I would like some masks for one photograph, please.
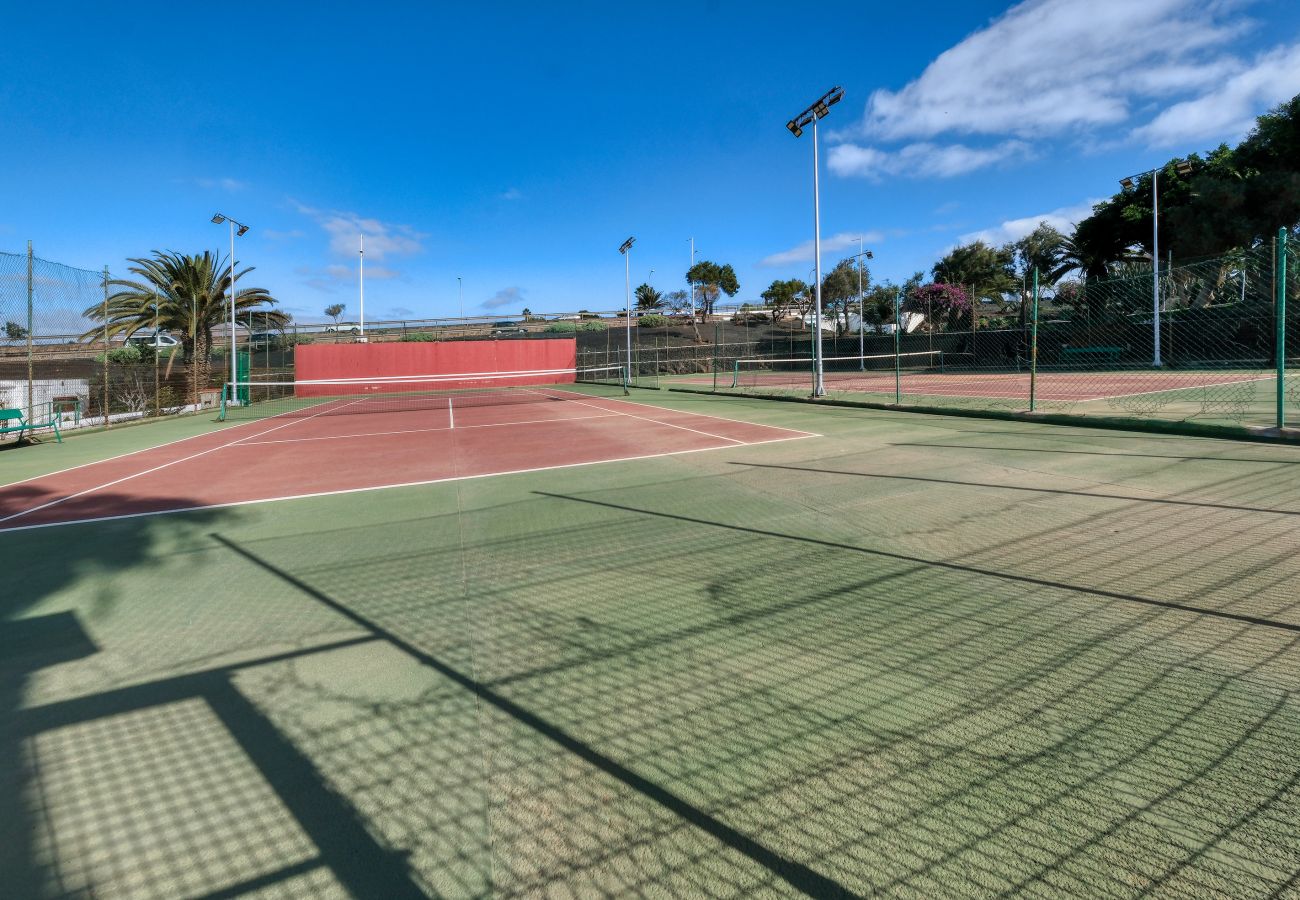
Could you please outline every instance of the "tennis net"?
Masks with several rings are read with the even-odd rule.
[[[626,369],[617,366],[501,372],[282,381],[256,380],[226,384],[222,399],[221,420],[232,419],[409,412],[501,404],[562,402],[590,397],[627,395]]]
[[[892,376],[896,368],[903,374],[943,372],[943,350],[889,354],[823,357],[824,380],[829,383],[864,378],[864,373],[871,377]],[[734,364],[732,388],[753,387],[811,385],[813,361],[810,357],[778,359],[756,357],[737,359]]]

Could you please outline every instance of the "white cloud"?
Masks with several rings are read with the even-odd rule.
[[[851,248],[856,250],[860,239],[866,244],[877,243],[885,239],[881,231],[869,231],[867,232],[844,232],[822,239],[821,247],[824,254]],[[758,265],[765,268],[783,267],[799,263],[812,263],[814,256],[814,241],[808,240],[791,249],[770,255],[761,260]]]
[[[523,296],[524,288],[513,286],[500,289],[495,295],[482,303],[481,307],[485,309],[495,309],[510,306],[517,306],[521,308],[524,302]]]
[[[417,254],[423,251],[422,241],[429,236],[407,225],[384,222],[380,220],[345,211],[324,211],[296,203],[297,211],[314,219],[329,236],[329,247],[332,252],[341,256],[355,256],[359,252],[361,235],[365,234],[365,251],[368,259],[379,260],[389,255],[406,256]]]
[[[1060,208],[1041,214],[1003,221],[997,226],[961,235],[958,242],[966,244],[979,240],[994,246],[1017,240],[1031,233],[1040,223],[1045,222],[1067,234],[1071,232],[1077,222],[1091,215],[1093,206],[1101,200],[1089,200],[1073,206]]]
[[[942,145],[929,142],[909,144],[896,151],[888,151],[846,143],[833,147],[828,155],[828,166],[832,172],[844,176],[857,176],[877,179],[886,176],[933,177],[953,177],[1018,157],[1028,157],[1031,152],[1031,145],[1024,141],[1012,139],[987,147],[972,147],[961,144]]]
[[[511,187],[500,195],[500,199],[508,201],[515,201],[523,199],[523,193],[516,188]]]
[[[1239,16],[1240,3],[1199,0],[1089,0],[1025,0],[937,57],[917,79],[898,91],[878,90],[869,97],[862,127],[865,133],[883,140],[927,139],[943,134],[1015,135],[1023,138],[1055,134],[1070,128],[1119,124],[1128,118],[1135,95],[1161,95],[1207,87],[1222,75],[1223,60],[1215,55],[1250,24]]]
[[[1258,113],[1300,93],[1300,43],[1286,47],[1280,47],[1261,55],[1249,67],[1237,72],[1203,95],[1171,106],[1146,125],[1134,131],[1134,137],[1153,147],[1174,146],[1197,140],[1240,139],[1250,131]]]
[[[952,177],[1032,153],[1031,145],[1065,138],[1085,145],[1121,135],[1157,146],[1170,146],[1193,140],[1226,140],[1242,136],[1260,112],[1300,90],[1300,47],[1278,47],[1249,64],[1236,54],[1243,35],[1257,26],[1243,11],[1258,0],[1024,0],[937,56],[916,79],[897,90],[877,90],[869,96],[860,122],[831,136],[830,168],[836,174],[872,178],[887,176]],[[1156,118],[1133,131],[1135,116]]]
[[[228,192],[234,192],[243,190],[247,187],[246,183],[233,178],[225,177],[218,178],[208,177],[201,177],[194,179],[194,183],[201,188],[208,190],[217,189]]]

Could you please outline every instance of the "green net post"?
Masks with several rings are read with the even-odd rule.
[[[1035,267],[1033,274],[1032,313],[1031,325],[1030,356],[1029,412],[1034,412],[1036,408],[1036,382],[1038,351],[1039,305],[1039,284],[1038,271]]]
[[[250,401],[249,384],[250,362],[250,354],[246,352],[236,353],[236,374],[237,386],[233,388],[237,402],[241,405],[248,405]]]
[[[901,289],[896,292],[894,308],[894,363],[895,385],[895,405],[901,404],[901,360],[900,356],[901,344]]]
[[[717,392],[718,354],[718,347],[720,332],[720,324],[715,322],[713,349],[713,355],[711,368],[712,372],[712,391]]]
[[[29,417],[33,415],[34,405],[34,291],[33,266],[33,245],[30,239],[27,243],[26,290],[27,300],[26,335],[27,377],[27,409]]]
[[[1287,345],[1286,347],[1287,252],[1288,232],[1287,228],[1280,228],[1278,232],[1275,317],[1276,399],[1276,425],[1280,430],[1286,426],[1286,391],[1285,386]]]

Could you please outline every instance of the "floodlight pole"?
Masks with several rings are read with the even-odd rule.
[[[231,349],[230,371],[231,375],[231,394],[229,401],[233,404],[236,399],[237,372],[235,302],[235,226],[239,225],[239,234],[242,235],[248,231],[250,226],[232,219],[220,213],[216,213],[211,219],[215,224],[228,223],[230,239],[230,273],[229,322]]]
[[[632,343],[631,320],[632,316],[631,307],[630,276],[630,249],[635,241],[635,237],[630,237],[619,247],[619,252],[624,256],[625,262],[626,321],[627,385],[632,383]]]
[[[1152,252],[1153,270],[1153,348],[1152,367],[1162,367],[1160,319],[1160,294],[1159,287],[1160,265],[1158,219],[1158,179],[1161,167],[1155,167],[1149,173],[1152,177],[1153,231],[1153,248]],[[1192,163],[1186,159],[1176,163],[1176,172],[1180,175],[1188,175],[1192,169]],[[1121,186],[1126,190],[1134,186],[1134,181],[1139,175],[1121,179]]]
[[[462,320],[460,324],[464,327],[463,298],[463,280],[461,276],[457,276],[458,286],[458,293],[459,315]]]
[[[1153,211],[1153,354],[1152,367],[1162,367],[1161,350],[1159,282],[1158,204],[1158,179],[1159,169],[1152,169]]]
[[[803,127],[812,124],[813,152],[814,236],[814,297],[813,398],[822,397],[825,393],[821,324],[822,320],[820,231],[819,163],[817,121],[829,113],[829,107],[840,101],[844,93],[842,87],[836,86],[822,96],[813,104],[788,122],[786,126],[795,138],[801,137]]]
[[[863,272],[864,260],[873,258],[872,251],[863,249],[864,238],[859,237],[860,252],[853,257],[858,263],[859,285],[859,346],[860,370],[865,370],[864,308],[864,293]]]
[[[360,333],[359,337],[363,343],[365,340],[365,323],[364,300],[364,232],[360,236],[359,263],[359,279]]]

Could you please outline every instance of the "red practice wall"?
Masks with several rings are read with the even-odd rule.
[[[357,379],[473,373],[478,374],[563,369],[570,371],[549,375],[524,375],[517,377],[485,379],[450,379],[437,385],[450,389],[478,387],[570,383],[575,380],[572,370],[576,365],[576,340],[572,338],[522,340],[300,345],[295,348],[295,379],[299,382],[327,379]],[[294,392],[301,397],[330,396],[365,393],[365,385],[312,385],[299,383]]]

